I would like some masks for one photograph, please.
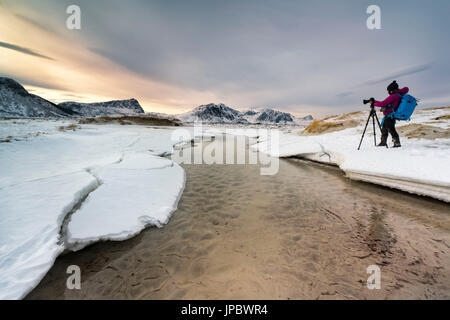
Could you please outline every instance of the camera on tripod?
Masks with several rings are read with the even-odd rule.
[[[374,139],[374,143],[376,147],[376,123],[378,124],[378,128],[379,128],[381,132],[381,126],[377,115],[374,106],[375,100],[373,97],[367,100],[362,100],[365,105],[369,103],[370,103],[370,110],[368,118],[361,138],[360,143],[358,147],[358,150],[360,150],[362,142],[371,118],[372,120],[373,131]]]
[[[363,100],[363,102],[365,105],[369,103],[374,104],[372,103],[376,100],[373,98],[371,98],[367,100]]]

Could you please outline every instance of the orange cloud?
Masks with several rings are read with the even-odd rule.
[[[91,51],[79,41],[74,41],[77,35],[66,37],[38,27],[33,23],[5,9],[0,9],[0,32],[4,43],[13,44],[23,51],[0,46],[0,72],[13,78],[26,80],[25,87],[32,92],[57,103],[64,101],[75,101],[88,102],[134,98],[139,100],[144,110],[154,112],[177,113],[185,111],[203,102],[216,101],[217,97],[213,94],[180,88],[155,81],[134,73]],[[42,59],[43,55],[52,59]],[[69,32],[84,32],[81,30]],[[54,88],[63,88],[59,90]]]

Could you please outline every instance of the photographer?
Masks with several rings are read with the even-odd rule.
[[[409,92],[409,88],[407,87],[400,89],[396,81],[393,81],[387,88],[389,95],[384,101],[377,101],[372,98],[370,100],[374,102],[374,106],[382,108],[381,111],[383,111],[384,117],[382,121],[382,125],[381,132],[382,132],[381,141],[377,146],[386,146],[387,144],[388,133],[390,133],[392,137],[394,144],[393,148],[401,147],[400,140],[399,136],[395,128],[396,120],[394,117],[394,111],[396,111],[402,99],[401,95],[402,96]]]

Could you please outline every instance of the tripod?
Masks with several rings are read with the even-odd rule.
[[[375,122],[375,118],[376,119],[378,126],[381,132],[381,126],[377,115],[374,107],[374,103],[372,101],[370,107],[371,109],[365,126],[358,148],[359,151],[365,134],[365,133],[370,120],[372,118],[373,129],[374,139],[374,143],[376,147],[376,140]]]

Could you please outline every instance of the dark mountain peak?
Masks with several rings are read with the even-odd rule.
[[[82,116],[91,117],[103,115],[123,115],[140,114],[145,112],[137,100],[133,98],[126,100],[115,100],[103,102],[91,103],[65,102],[59,104],[59,107],[79,114]]]
[[[257,112],[253,110],[249,110],[245,112],[242,114],[245,116],[252,116],[257,114]]]
[[[177,116],[184,122],[193,122],[200,121],[208,123],[224,123],[247,124],[257,123],[266,124],[279,124],[294,123],[294,118],[291,114],[271,109],[272,108],[256,109],[251,109],[244,112],[240,112],[221,103],[217,104],[212,103],[204,105],[201,105],[195,108],[191,111]]]
[[[234,114],[238,114],[239,112],[236,110],[229,107],[222,103],[217,104],[211,103],[208,104],[199,106],[193,110],[216,110],[219,112],[230,112]]]
[[[28,93],[24,87],[14,80],[6,77],[0,77],[0,117],[13,118],[20,118],[24,117],[29,118],[59,118],[71,116],[86,116],[90,117],[94,116],[111,115],[131,115],[145,113],[137,100],[133,98],[126,100],[115,100],[106,102],[94,103],[87,103],[67,102],[57,105],[41,97]]]
[[[41,97],[28,93],[24,87],[14,80],[6,77],[0,77],[0,117],[11,118],[59,118],[69,116],[70,114],[59,108],[53,103]]]
[[[198,121],[199,120],[203,121],[218,122],[223,122],[223,121],[227,122],[236,120],[240,113],[236,110],[226,106],[225,104],[221,103],[217,104],[212,103],[205,105],[199,106],[193,109],[191,113],[191,117],[195,118],[194,121]]]
[[[278,123],[289,122],[293,122],[294,120],[291,114],[272,109],[268,108],[265,108],[260,111],[258,116],[255,121],[262,122],[269,122]]]
[[[10,90],[10,91],[20,95],[23,96],[29,95],[27,91],[24,87],[14,80],[10,78],[4,77],[0,77],[0,89],[6,90]]]

